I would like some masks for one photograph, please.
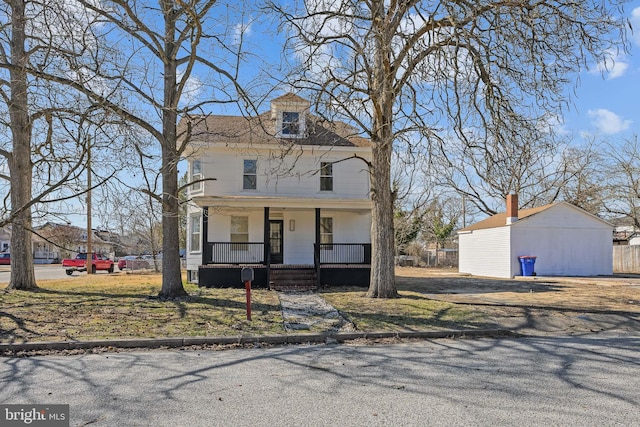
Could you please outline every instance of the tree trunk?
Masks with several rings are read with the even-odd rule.
[[[165,299],[177,299],[188,295],[183,286],[181,272],[179,250],[178,172],[177,168],[179,159],[176,142],[177,136],[177,62],[175,58],[177,54],[177,47],[175,41],[175,21],[170,13],[171,7],[167,6],[165,12],[165,50],[164,79],[163,138],[161,142],[162,156],[162,233],[163,239],[162,276],[162,288],[158,297]]]
[[[392,298],[397,297],[397,289],[395,283],[394,258],[393,198],[393,194],[390,187],[391,177],[391,141],[385,142],[373,140],[373,155],[371,179],[371,186],[373,203],[371,236],[372,242],[371,281],[367,296],[374,298]]]
[[[11,235],[11,276],[8,288],[27,290],[37,289],[34,271],[32,248],[32,223],[31,208],[32,174],[31,147],[30,143],[31,127],[28,109],[27,84],[27,75],[25,70],[28,57],[25,51],[25,6],[23,0],[15,0],[11,2],[12,14],[12,32],[11,61],[14,66],[10,71],[11,100],[8,107],[10,114],[13,150],[8,162],[11,179],[11,206],[14,217]]]
[[[180,298],[188,295],[184,289],[182,282],[179,252],[178,216],[177,181],[177,155],[174,148],[173,152],[167,147],[163,147],[163,161],[162,180],[163,186],[162,207],[163,211],[162,224],[163,246],[162,269],[162,287],[159,297],[163,299],[171,299]]]
[[[372,252],[371,281],[367,296],[374,298],[397,298],[394,264],[395,245],[393,211],[394,197],[391,188],[391,158],[393,146],[393,74],[390,69],[391,60],[390,55],[391,50],[388,29],[384,19],[385,15],[385,4],[381,1],[374,6],[372,19],[376,58],[371,81],[371,99],[373,115],[372,130],[372,170],[370,174],[372,201]]]

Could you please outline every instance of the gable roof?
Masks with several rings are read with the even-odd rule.
[[[179,140],[183,140],[190,128],[192,142],[208,144],[235,144],[239,143],[258,144],[268,144],[284,146],[295,145],[311,145],[345,147],[371,147],[370,140],[359,136],[356,128],[340,121],[330,122],[319,118],[310,114],[306,115],[306,132],[303,137],[295,138],[287,138],[277,137],[276,124],[271,115],[271,110],[253,117],[220,115],[199,115],[181,119],[178,125]],[[307,102],[302,98],[290,92],[272,101]]]
[[[485,229],[501,227],[516,224],[521,220],[528,218],[545,211],[553,207],[560,205],[564,205],[568,206],[602,222],[610,225],[608,222],[576,206],[566,202],[563,201],[528,209],[523,209],[518,211],[518,220],[510,224],[506,224],[507,216],[506,212],[499,213],[460,230],[457,232],[464,232]]]
[[[307,100],[291,92],[289,92],[285,94],[272,100],[272,102],[280,102],[284,101],[295,102],[308,102]]]
[[[52,222],[47,222],[34,228],[39,232],[34,236],[34,240],[39,240],[44,238],[48,239],[57,236],[62,236],[73,237],[78,242],[86,242],[86,228],[82,228],[71,224],[63,224]],[[113,242],[103,239],[98,230],[92,228],[92,241],[96,244],[100,244],[113,245]]]
[[[506,220],[507,220],[507,212],[503,212],[494,215],[460,230],[460,232],[469,231],[507,226]],[[555,205],[555,203],[534,208],[526,209],[522,209],[518,211],[518,220],[521,220],[527,217],[534,215]]]

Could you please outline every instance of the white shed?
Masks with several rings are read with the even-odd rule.
[[[522,275],[519,256],[536,256],[534,270],[536,275],[547,276],[579,276],[612,275],[613,239],[613,225],[569,203],[561,202],[530,209],[518,210],[517,195],[508,195],[507,200],[507,212],[495,215],[459,231],[459,272],[483,276],[507,278]]]

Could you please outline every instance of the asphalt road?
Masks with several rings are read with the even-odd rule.
[[[639,426],[640,419],[640,336],[611,336],[591,335],[587,337],[418,341],[392,345],[360,346],[334,345],[278,347],[220,351],[202,350],[183,350],[111,353],[0,359],[0,403],[43,404],[70,403],[72,426],[445,426]]]
[[[36,280],[43,280],[67,278],[68,277],[64,268],[59,264],[50,265],[49,263],[44,265],[35,265],[34,269]],[[0,266],[0,284],[8,284],[10,280],[10,266]],[[78,277],[86,274],[86,272],[79,273],[75,271],[71,277]]]

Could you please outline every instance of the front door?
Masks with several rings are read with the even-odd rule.
[[[278,264],[283,264],[283,230],[284,220],[270,220],[269,223],[270,248],[271,254],[271,263]]]

